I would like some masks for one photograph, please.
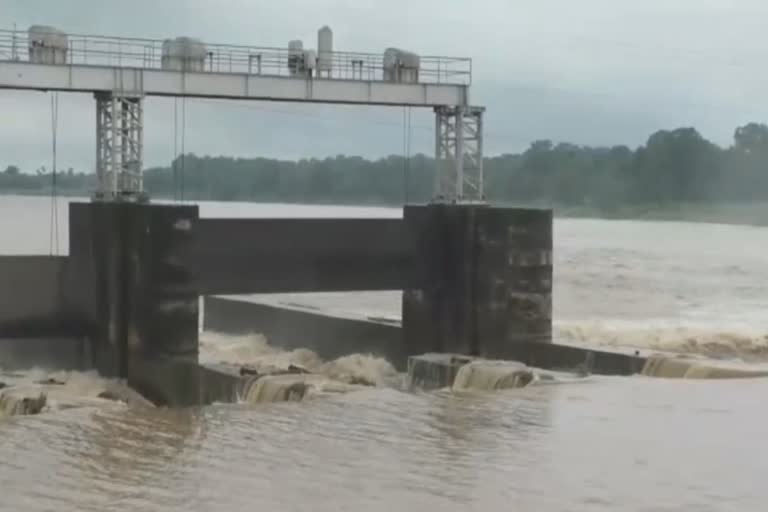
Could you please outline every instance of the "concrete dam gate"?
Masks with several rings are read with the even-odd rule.
[[[70,204],[70,254],[66,257],[0,257],[0,338],[0,357],[39,361],[56,352],[57,339],[41,346],[30,338],[44,336],[76,336],[83,340],[80,366],[94,366],[102,375],[120,377],[158,404],[190,405],[233,397],[238,380],[224,372],[198,365],[198,300],[200,296],[285,292],[402,290],[402,328],[370,322],[334,321],[212,299],[206,325],[216,328],[232,323],[252,331],[265,331],[274,345],[290,346],[308,342],[324,358],[362,351],[385,356],[402,370],[410,356],[434,352],[517,360],[546,367],[574,367],[587,361],[592,369],[609,373],[632,373],[638,370],[639,358],[552,345],[552,211],[494,207],[485,204],[482,162],[482,108],[470,105],[471,60],[422,56],[391,48],[382,55],[334,52],[327,27],[320,29],[317,54],[292,42],[287,49],[210,45],[186,37],[163,41],[70,35],[49,27],[33,27],[26,32],[0,32],[0,55],[12,56],[0,62],[0,88],[92,93],[96,101],[97,185],[91,202]],[[200,219],[197,206],[150,204],[143,188],[143,98],[148,95],[424,107],[434,109],[436,174],[432,204],[404,206],[403,219]]]

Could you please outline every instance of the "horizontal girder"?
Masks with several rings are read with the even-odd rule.
[[[0,61],[0,88],[73,92],[108,92],[122,95],[153,96],[172,96],[326,103],[429,107],[445,105],[467,105],[468,85],[425,83],[398,83],[394,82],[296,77],[285,77],[234,73],[198,72],[104,66],[39,64],[17,61]]]

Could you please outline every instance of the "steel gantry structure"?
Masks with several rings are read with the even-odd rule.
[[[330,29],[323,27],[319,33],[318,52],[302,49],[301,42],[293,41],[285,48],[278,48],[209,44],[190,38],[161,40],[68,34],[49,27],[35,26],[26,31],[0,31],[0,88],[23,90],[93,93],[96,103],[96,169],[99,183],[93,199],[131,201],[143,198],[143,99],[147,96],[185,97],[433,108],[435,113],[435,155],[437,167],[434,189],[434,202],[471,203],[483,202],[483,108],[469,104],[472,67],[470,59],[422,56],[391,48],[380,54],[333,51]]]

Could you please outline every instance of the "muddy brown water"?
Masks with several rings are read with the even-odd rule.
[[[105,384],[96,374],[63,375],[68,379],[45,414],[0,419],[0,510],[125,510],[148,511],[195,510],[417,510],[599,510],[764,511],[768,492],[762,481],[768,472],[768,445],[765,441],[767,379],[725,381],[590,377],[499,392],[403,393],[385,362],[361,354],[337,363],[320,362],[310,353],[270,351],[259,336],[233,337],[203,332],[203,355],[209,359],[268,364],[298,363],[318,366],[330,380],[358,373],[374,379],[379,386],[351,392],[330,392],[299,403],[222,404],[193,410],[145,409],[94,398]],[[765,368],[768,361],[768,229],[704,224],[585,220],[555,221],[555,336],[572,343],[667,351],[741,368]],[[49,253],[49,199],[0,196],[0,246],[5,253]],[[399,216],[399,210],[285,205],[203,204],[204,216]],[[282,295],[277,300],[383,316],[397,316],[399,295],[395,293],[344,294]],[[43,378],[44,370],[0,377],[10,383]],[[66,253],[66,208],[61,204],[60,249]]]

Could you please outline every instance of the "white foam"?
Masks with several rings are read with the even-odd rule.
[[[403,378],[386,359],[367,354],[351,354],[325,363],[314,351],[306,349],[285,350],[269,345],[265,337],[259,334],[233,336],[206,331],[202,334],[200,344],[200,361],[206,363],[220,363],[250,366],[259,373],[274,373],[280,370],[287,370],[291,365],[301,367],[312,373],[323,375],[327,378],[350,384],[363,384],[381,387],[400,387]]]
[[[129,404],[150,405],[145,399],[130,389],[122,382],[101,377],[94,371],[83,372],[71,371],[56,371],[50,372],[37,368],[26,371],[9,374],[0,374],[0,379],[8,386],[0,391],[0,411],[6,416],[26,414],[35,409],[34,402],[41,396],[45,397],[44,406],[34,412],[40,412],[89,406],[103,407],[117,402],[98,396],[107,391],[113,396]]]
[[[288,351],[269,345],[265,337],[259,334],[233,336],[208,331],[204,331],[200,338],[200,363],[222,363],[253,366],[256,370],[274,368],[286,368],[291,365],[300,366],[311,371],[322,365],[322,361],[313,351],[306,349],[297,349]]]
[[[755,330],[716,330],[692,327],[672,327],[647,328],[634,325],[605,325],[595,323],[583,324],[558,325],[555,329],[555,340],[582,345],[647,349],[716,358],[735,358],[747,361],[768,361],[768,334]]]
[[[324,364],[317,371],[331,378],[352,384],[365,384],[380,387],[401,387],[404,379],[386,359],[364,354],[352,354]]]

